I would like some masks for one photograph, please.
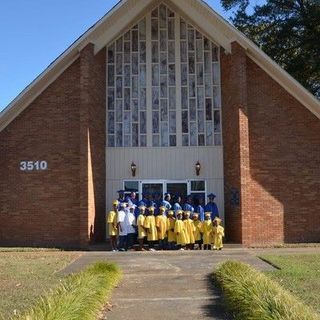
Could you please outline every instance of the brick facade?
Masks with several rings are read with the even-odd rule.
[[[93,239],[101,240],[104,235],[105,191],[105,53],[104,49],[97,55],[93,56],[93,45],[88,45],[81,53],[80,57],[9,125],[0,134],[0,220],[0,245],[84,247]],[[19,170],[19,165],[21,160],[47,160],[49,170],[25,172]]]
[[[298,102],[251,60],[246,55],[244,50],[236,43],[232,44],[232,54],[228,55],[222,54],[222,96],[223,124],[226,227],[226,233],[229,241],[242,243],[249,246],[256,245],[266,245],[295,242],[320,242],[320,205],[318,200],[320,189],[320,120]],[[240,204],[236,206],[230,204],[230,189],[238,189],[240,196]]]
[[[80,57],[12,122],[0,134],[0,245],[85,247],[93,240],[103,240],[105,229],[104,217],[105,208],[105,150],[106,86],[105,49],[94,56],[94,45],[88,44],[80,53]],[[221,53],[223,134],[224,145],[225,210],[227,240],[248,245],[259,245],[289,242],[320,242],[320,205],[318,199],[320,188],[320,121],[247,57],[245,51],[236,43],[232,43],[232,54]],[[48,171],[21,172],[18,164],[23,160],[47,160]],[[240,204],[231,204],[231,190],[240,192]]]

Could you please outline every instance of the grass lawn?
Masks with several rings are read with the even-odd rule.
[[[19,250],[15,251],[3,249],[0,249],[0,319],[8,319],[16,313],[20,313],[34,303],[37,297],[54,288],[60,283],[61,276],[56,273],[81,254],[77,252],[67,252],[51,250]]]
[[[320,314],[320,303],[319,305],[320,297],[320,254],[298,254],[296,255],[263,255],[262,258],[270,262],[274,265],[280,268],[280,270],[268,272],[269,276],[280,283],[284,287],[300,298],[308,305],[314,308]]]

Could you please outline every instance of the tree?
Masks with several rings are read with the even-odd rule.
[[[273,59],[319,99],[320,97],[320,0],[267,0],[264,4],[254,6],[251,13],[247,13],[250,4],[250,0],[221,0],[224,9],[228,11],[236,9],[231,19],[234,25],[254,42]]]

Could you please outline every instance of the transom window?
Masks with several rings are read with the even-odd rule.
[[[161,4],[107,47],[107,141],[108,147],[145,147],[206,146],[221,145],[221,128],[220,77],[219,47],[184,19],[163,4]]]

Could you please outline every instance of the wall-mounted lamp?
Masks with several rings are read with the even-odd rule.
[[[136,173],[137,166],[136,165],[134,162],[132,162],[131,167],[132,176],[135,177]]]
[[[199,161],[197,161],[197,163],[195,165],[196,175],[199,176],[201,168],[201,165]]]

